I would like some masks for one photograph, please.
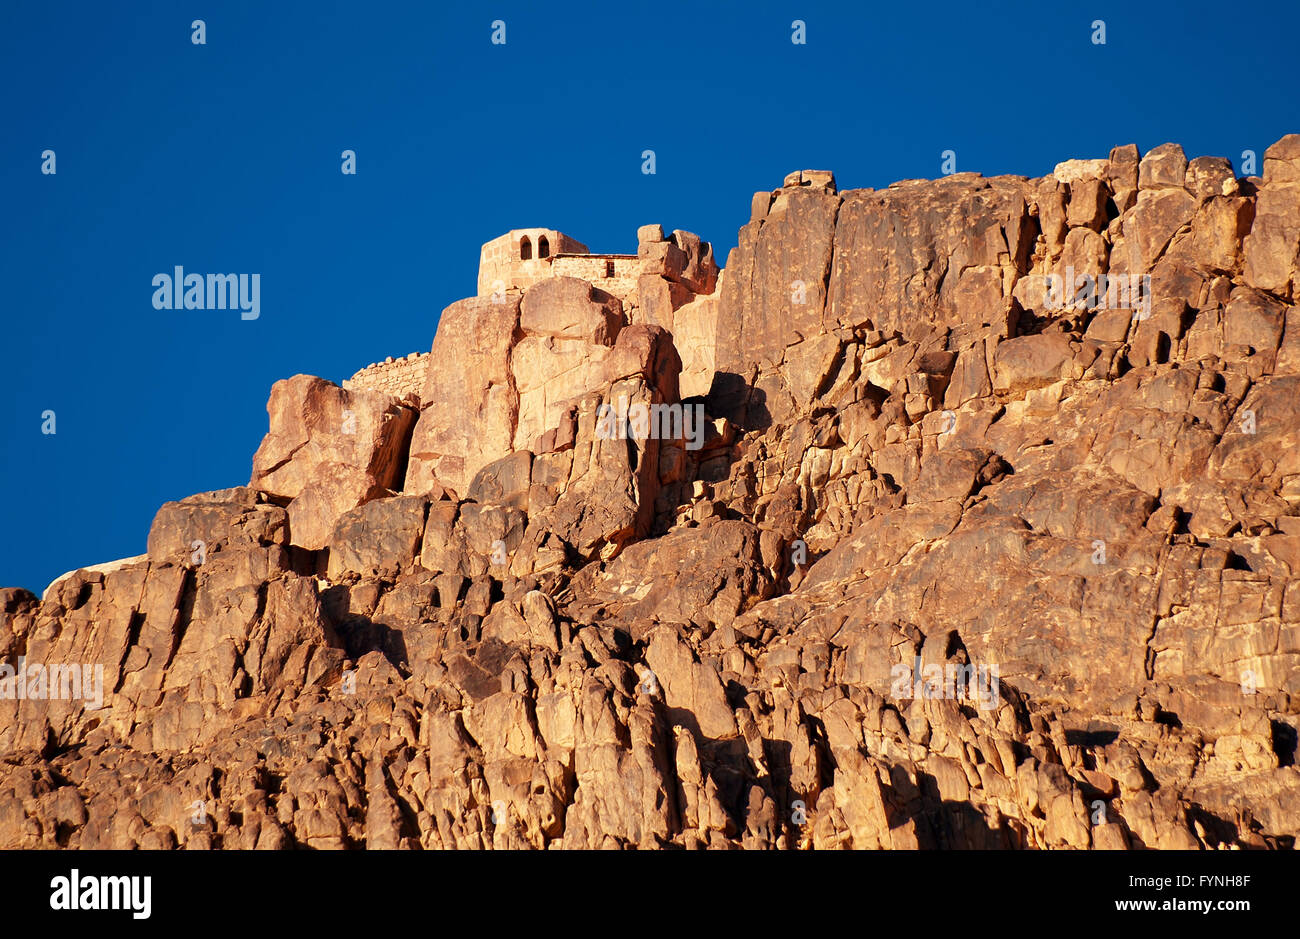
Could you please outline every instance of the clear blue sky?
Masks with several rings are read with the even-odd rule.
[[[512,227],[554,226],[605,252],[634,251],[636,226],[655,221],[712,239],[722,262],[748,215],[751,194],[798,168],[833,168],[842,190],[939,175],[941,151],[956,150],[958,170],[1042,175],[1066,157],[1104,157],[1113,144],[1181,142],[1189,153],[1239,157],[1299,128],[1295,49],[1300,13],[1292,0],[1238,6],[1197,2],[866,3],[768,2],[537,3],[91,2],[7,2],[0,31],[0,277],[3,283],[1,585],[41,590],[62,571],[143,552],[152,515],[163,501],[247,482],[272,382],[302,372],[339,381],[373,361],[429,348],[441,308],[474,292],[478,246]],[[244,322],[236,312],[153,310],[151,278],[178,265],[198,273],[261,273],[261,318]],[[358,175],[340,173],[342,150],[356,150]],[[491,20],[506,20],[506,45],[490,44]],[[207,45],[192,45],[190,22],[205,19]],[[792,20],[806,21],[807,45],[790,43]],[[56,151],[57,175],[39,173],[44,149]],[[657,175],[641,174],[641,153],[656,150]],[[1105,20],[1107,45],[1091,44],[1092,20]],[[41,413],[56,411],[57,434],[41,434]]]

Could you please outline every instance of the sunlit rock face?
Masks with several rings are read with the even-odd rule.
[[[642,226],[635,255],[597,255],[554,229],[520,229],[484,245],[479,294],[444,309],[429,354],[365,368],[344,387],[307,375],[276,383],[249,484],[164,504],[151,524],[147,554],[72,572],[45,591],[0,590],[0,847],[141,848],[662,848],[1166,848],[1291,846],[1300,825],[1300,776],[1294,768],[1300,695],[1300,135],[1268,148],[1261,177],[1236,178],[1227,160],[1187,157],[1176,144],[1061,162],[1046,178],[954,176],[841,192],[830,172],[802,169],[754,199],[724,272],[698,236]]]

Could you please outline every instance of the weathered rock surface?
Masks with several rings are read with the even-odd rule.
[[[318,377],[300,375],[274,384],[268,406],[270,429],[254,456],[251,486],[287,504],[292,542],[306,549],[324,548],[336,519],[344,512],[399,486],[404,478],[411,433],[417,412],[387,394],[368,391],[348,391]]]
[[[1236,180],[1226,160],[1187,157],[1177,144],[1063,162],[1041,180],[968,174],[841,193],[829,171],[802,170],[757,196],[724,273],[698,237],[646,225],[637,235],[643,271],[632,305],[573,277],[461,301],[443,311],[419,407],[301,375],[275,386],[250,485],[167,503],[153,520],[147,555],[58,579],[41,600],[24,590],[0,590],[0,847],[481,848],[1135,848],[1294,847],[1300,816],[1300,313],[1297,303],[1300,135],[1268,148],[1262,179]],[[681,407],[684,396],[705,410],[699,425],[665,422],[638,434],[628,409]],[[102,667],[101,695],[69,696],[71,663]]]

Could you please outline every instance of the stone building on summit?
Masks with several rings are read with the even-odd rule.
[[[661,326],[675,336],[683,362],[681,387],[685,395],[706,393],[712,378],[712,350],[714,342],[712,297],[717,288],[720,273],[710,243],[689,232],[675,230],[666,235],[661,225],[653,224],[638,228],[636,254],[593,254],[585,244],[557,230],[545,228],[514,229],[482,245],[475,297],[504,299],[509,291],[521,292],[547,281],[565,278],[576,279],[617,300],[625,323]],[[341,383],[345,390],[379,390],[403,399],[410,394],[420,399],[430,364],[429,353],[415,353],[369,365]]]
[[[570,276],[585,280],[624,300],[635,290],[637,278],[641,272],[640,258],[635,254],[592,254],[586,245],[560,232],[549,229],[531,228],[514,230],[483,244],[480,255],[477,295],[486,296],[512,288],[524,289],[544,279],[562,276]]]

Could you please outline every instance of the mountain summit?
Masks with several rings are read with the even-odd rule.
[[[840,193],[830,171],[801,170],[756,196],[723,271],[700,236],[642,225],[634,254],[600,255],[556,229],[519,228],[483,245],[476,294],[444,309],[430,351],[371,365],[341,384],[303,374],[275,383],[249,484],[164,504],[152,522],[147,554],[69,573],[43,593],[0,589],[0,848],[429,848],[611,847],[1098,848],[1293,847],[1300,821],[1300,189],[1300,135],[1286,136],[1265,152],[1262,177],[1237,178],[1227,159],[1187,159],[1177,144],[1061,163],[1043,179],[967,173]]]

